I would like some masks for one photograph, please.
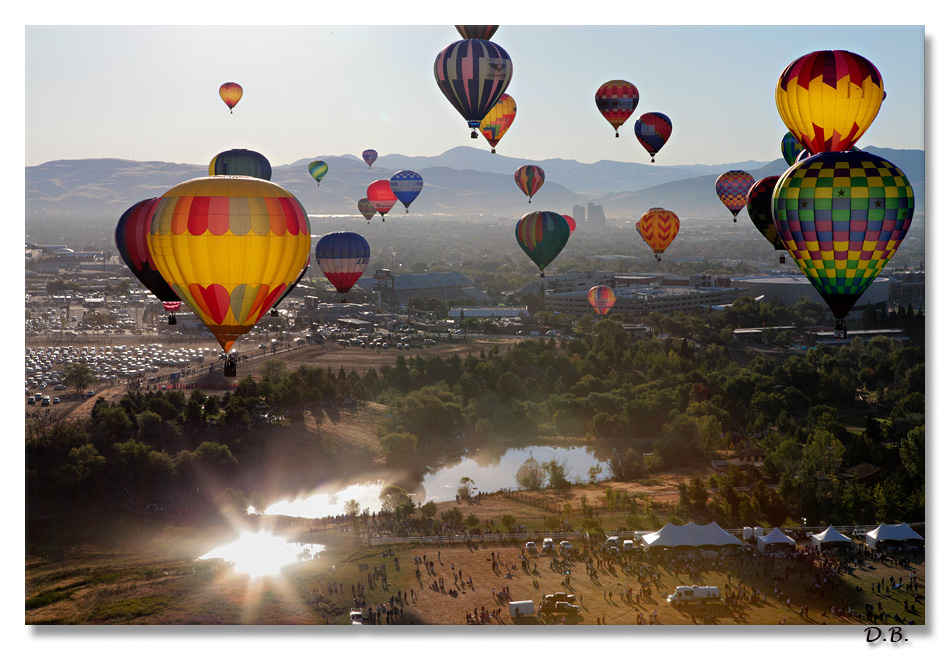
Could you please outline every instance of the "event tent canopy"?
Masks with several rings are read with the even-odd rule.
[[[837,531],[833,526],[829,526],[826,530],[812,536],[811,538],[813,546],[817,546],[820,551],[823,544],[824,545],[839,543],[845,543],[849,545],[852,543],[852,539]]]
[[[729,534],[714,522],[704,525],[690,522],[680,527],[669,522],[658,531],[642,535],[642,543],[648,548],[669,547],[673,548],[680,547],[725,546],[729,545],[742,546],[743,542],[734,536]]]
[[[886,524],[882,524],[866,534],[865,543],[871,548],[875,548],[878,542],[885,541],[892,541],[923,540],[922,536],[911,529],[909,525],[905,523],[892,525]]]
[[[765,550],[766,547],[771,544],[776,545],[786,545],[795,546],[795,541],[778,528],[774,528],[768,535],[762,535],[756,536],[758,550]]]

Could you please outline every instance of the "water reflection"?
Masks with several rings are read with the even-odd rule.
[[[531,446],[526,448],[501,450],[495,447],[472,451],[459,461],[426,474],[421,485],[413,492],[413,501],[420,503],[430,499],[437,502],[453,500],[462,477],[469,477],[478,492],[490,492],[502,489],[517,489],[516,472],[527,459],[533,458],[539,463],[555,460],[565,464],[568,479],[574,482],[586,481],[589,469],[599,463],[592,449],[585,446],[569,447]],[[350,485],[336,491],[324,489],[299,499],[279,501],[268,506],[263,514],[315,518],[344,514],[346,501],[356,500],[361,508],[377,513],[381,507],[379,493],[391,480],[383,479]]]
[[[326,549],[322,544],[312,544],[294,543],[265,531],[243,531],[236,540],[212,550],[197,559],[221,559],[231,564],[235,572],[248,574],[252,579],[267,575],[276,575],[285,566],[315,558]]]

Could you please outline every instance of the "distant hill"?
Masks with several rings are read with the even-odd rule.
[[[392,154],[381,156],[371,169],[356,156],[315,156],[273,168],[272,180],[296,195],[310,214],[357,214],[356,204],[372,181],[388,178],[399,169],[412,169],[424,176],[425,188],[409,209],[414,214],[458,214],[496,216],[518,216],[535,209],[569,213],[575,204],[599,203],[608,218],[637,216],[651,207],[664,206],[683,216],[697,214],[714,215],[725,210],[715,193],[715,180],[723,170],[744,169],[757,178],[782,173],[787,167],[783,160],[680,166],[602,161],[590,164],[560,159],[533,161],[508,157],[472,147],[456,147],[434,157],[411,157]],[[207,175],[207,165],[113,159],[57,160],[26,168],[26,216],[28,232],[31,220],[63,216],[78,221],[103,222],[116,219],[134,202],[162,194],[167,189],[186,180]],[[917,214],[924,215],[924,151],[865,148],[893,162],[911,178],[917,197]],[[513,173],[522,164],[539,164],[546,172],[546,182],[529,204],[514,182]],[[318,187],[307,171],[308,162],[318,158],[328,162],[329,172]],[[390,214],[406,213],[398,202]]]

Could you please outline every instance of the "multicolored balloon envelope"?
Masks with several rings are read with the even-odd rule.
[[[733,215],[736,223],[738,214],[746,204],[749,191],[755,179],[747,172],[739,170],[732,170],[722,173],[716,180],[716,192],[722,202]]]
[[[812,52],[793,61],[781,74],[775,90],[775,101],[783,122],[804,147],[814,153],[849,150],[873,122],[885,96],[881,75],[875,66],[862,56],[842,50]]]
[[[785,263],[785,245],[775,226],[772,213],[772,199],[773,191],[779,176],[768,176],[757,181],[751,186],[747,196],[747,212],[754,226],[776,250],[782,252],[779,259],[780,263]]]
[[[138,202],[125,211],[118,221],[115,232],[115,243],[121,258],[141,284],[162,302],[166,312],[177,312],[181,305],[179,298],[159,272],[148,248],[147,237],[151,216],[160,198],[155,197]]]
[[[314,257],[318,265],[326,277],[340,294],[345,294],[353,287],[362,274],[369,262],[370,254],[370,247],[365,238],[354,232],[334,232],[324,235],[317,243],[314,250]]]
[[[593,307],[596,313],[600,315],[606,315],[616,302],[616,296],[614,291],[611,287],[604,285],[599,285],[591,288],[588,293],[589,304]]]
[[[367,164],[371,169],[373,163],[378,159],[378,154],[376,150],[371,149],[367,149],[362,152],[362,158]]]
[[[243,96],[243,88],[238,84],[234,82],[226,82],[219,87],[219,95],[224,102],[229,108],[231,113],[233,113],[233,109]]]
[[[789,168],[778,180],[773,193],[773,213],[776,228],[790,254],[831,309],[837,320],[836,330],[844,330],[844,317],[895,253],[911,224],[915,203],[912,187],[903,172],[891,163],[869,152],[821,152]]]
[[[395,173],[390,180],[390,187],[392,192],[405,207],[408,214],[408,207],[412,203],[422,190],[424,184],[421,175],[414,171],[408,170],[402,170]]]
[[[518,168],[514,175],[515,182],[525,195],[528,196],[528,203],[531,203],[531,197],[540,189],[544,182],[545,176],[543,169],[535,165],[525,165]]]
[[[326,175],[328,171],[328,165],[324,161],[317,160],[309,163],[308,170],[311,175],[317,182],[319,187],[320,182]]]
[[[275,317],[278,316],[277,307],[278,309],[280,303],[297,287],[300,282],[305,276],[309,269],[310,263],[309,253],[306,265],[300,273],[295,281],[286,288],[275,304],[271,307],[270,314]]]
[[[476,129],[505,92],[511,80],[513,67],[508,53],[495,43],[482,39],[465,39],[451,44],[440,52],[434,63],[434,74],[439,88],[452,105],[468,123],[473,140],[478,137]]]
[[[603,83],[595,93],[595,102],[598,109],[604,117],[615,128],[615,137],[619,137],[619,129],[634,112],[639,102],[639,93],[635,85],[630,82],[622,80],[613,80]]]
[[[370,184],[367,189],[367,198],[374,209],[380,213],[383,223],[385,220],[385,216],[391,209],[394,205],[397,199],[391,188],[391,184],[389,180],[379,180]]]
[[[795,136],[790,131],[785,134],[782,140],[780,146],[783,157],[788,165],[792,165],[796,162],[798,157],[805,149]]]
[[[540,277],[544,277],[544,269],[556,258],[568,241],[570,234],[569,226],[563,216],[557,213],[548,211],[537,211],[526,214],[517,222],[515,231],[516,239],[523,250],[538,267],[541,272]]]
[[[179,298],[187,304],[215,336],[225,352],[229,352],[236,339],[251,329],[283,295],[289,284],[296,280],[307,264],[310,242],[310,225],[304,208],[294,196],[275,183],[250,177],[212,176],[183,182],[164,193],[155,207],[147,237],[148,247],[157,268]]]
[[[672,122],[666,115],[656,112],[643,114],[635,123],[635,135],[641,144],[651,156],[651,163],[655,163],[655,155],[670,138],[672,130]]]
[[[646,244],[651,247],[658,262],[661,255],[673,241],[678,233],[681,224],[676,214],[663,208],[654,207],[650,209],[643,214],[636,224],[636,229]]]
[[[257,178],[270,181],[272,173],[272,167],[266,157],[259,153],[248,149],[232,149],[216,155],[209,164],[209,176],[237,175]]]
[[[495,148],[515,119],[517,110],[516,102],[509,94],[503,94],[480,123],[479,130],[492,147],[491,153],[496,153]]]
[[[499,27],[498,25],[456,25],[455,27],[463,39],[475,39],[490,40]]]
[[[367,221],[367,222],[371,220],[376,213],[376,209],[375,209],[370,201],[366,198],[361,198],[358,202],[357,208]]]
[[[568,215],[561,215],[567,221],[571,235],[575,231],[576,227],[576,220],[572,217]]]

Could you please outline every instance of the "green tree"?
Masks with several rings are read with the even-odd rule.
[[[95,379],[93,371],[84,363],[72,363],[65,366],[62,377],[63,383],[74,388],[77,393],[81,393],[93,383]]]

